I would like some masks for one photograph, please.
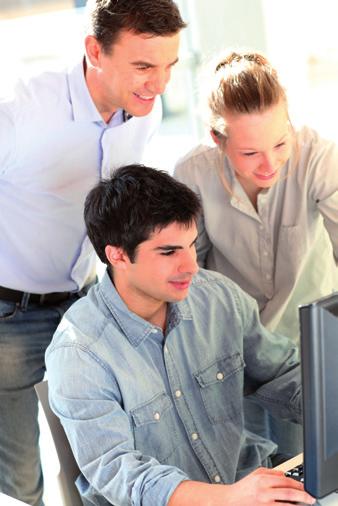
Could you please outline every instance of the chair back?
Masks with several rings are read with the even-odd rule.
[[[75,484],[76,477],[81,473],[75,460],[68,440],[59,419],[50,408],[48,396],[48,381],[43,381],[35,385],[35,389],[41,404],[47,420],[55,446],[60,465],[60,471],[58,476],[63,502],[63,506],[84,506]]]

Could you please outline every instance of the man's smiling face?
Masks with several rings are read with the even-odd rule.
[[[150,112],[154,104],[156,96],[163,93],[170,78],[171,70],[178,60],[179,33],[166,36],[152,36],[148,34],[139,34],[129,31],[123,30],[109,52],[104,52],[98,43],[97,56],[95,66],[97,79],[94,100],[100,112],[115,111],[121,108],[134,116],[144,116]]]

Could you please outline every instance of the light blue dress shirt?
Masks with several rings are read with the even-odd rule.
[[[256,302],[231,281],[217,273],[201,270],[195,277],[187,300],[169,305],[166,332],[130,312],[116,291],[107,273],[101,283],[92,288],[87,296],[72,306],[63,319],[46,354],[51,406],[62,422],[82,473],[78,481],[80,492],[93,504],[104,505],[165,506],[178,484],[187,479],[213,483],[231,483],[268,461],[275,448],[273,443],[245,431],[243,425],[243,393],[253,393],[258,402],[277,416],[299,422],[301,415],[301,399],[298,349],[282,336],[274,336],[260,324]]]
[[[79,290],[92,276],[95,269],[95,253],[86,235],[83,217],[83,205],[86,195],[101,177],[106,177],[119,166],[142,161],[143,149],[159,125],[161,118],[160,98],[149,115],[142,117],[133,117],[126,122],[122,121],[122,110],[116,113],[108,125],[104,122],[88,92],[82,62],[69,72],[46,73],[18,85],[13,98],[0,102],[0,201],[1,205],[0,222],[0,286],[36,293]]]

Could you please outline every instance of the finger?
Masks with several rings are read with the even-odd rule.
[[[303,491],[304,490],[304,486],[303,483],[292,478],[283,476],[282,480],[284,485],[282,485],[286,488],[290,488],[299,490]]]
[[[267,497],[269,500],[275,498],[273,499],[277,501],[291,504],[297,502],[295,503],[315,504],[315,499],[303,490],[297,490],[289,488],[275,488],[268,491]]]
[[[260,482],[263,486],[274,488],[282,488],[299,490],[303,491],[304,487],[301,482],[285,476],[283,472],[281,473],[277,472],[261,473],[256,477]],[[270,471],[272,470],[267,470]]]

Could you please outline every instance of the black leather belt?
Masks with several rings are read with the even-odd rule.
[[[8,301],[17,303],[21,303],[25,295],[29,303],[46,304],[56,304],[64,301],[68,299],[77,292],[58,292],[43,294],[28,293],[3,287],[0,286],[0,299]]]

